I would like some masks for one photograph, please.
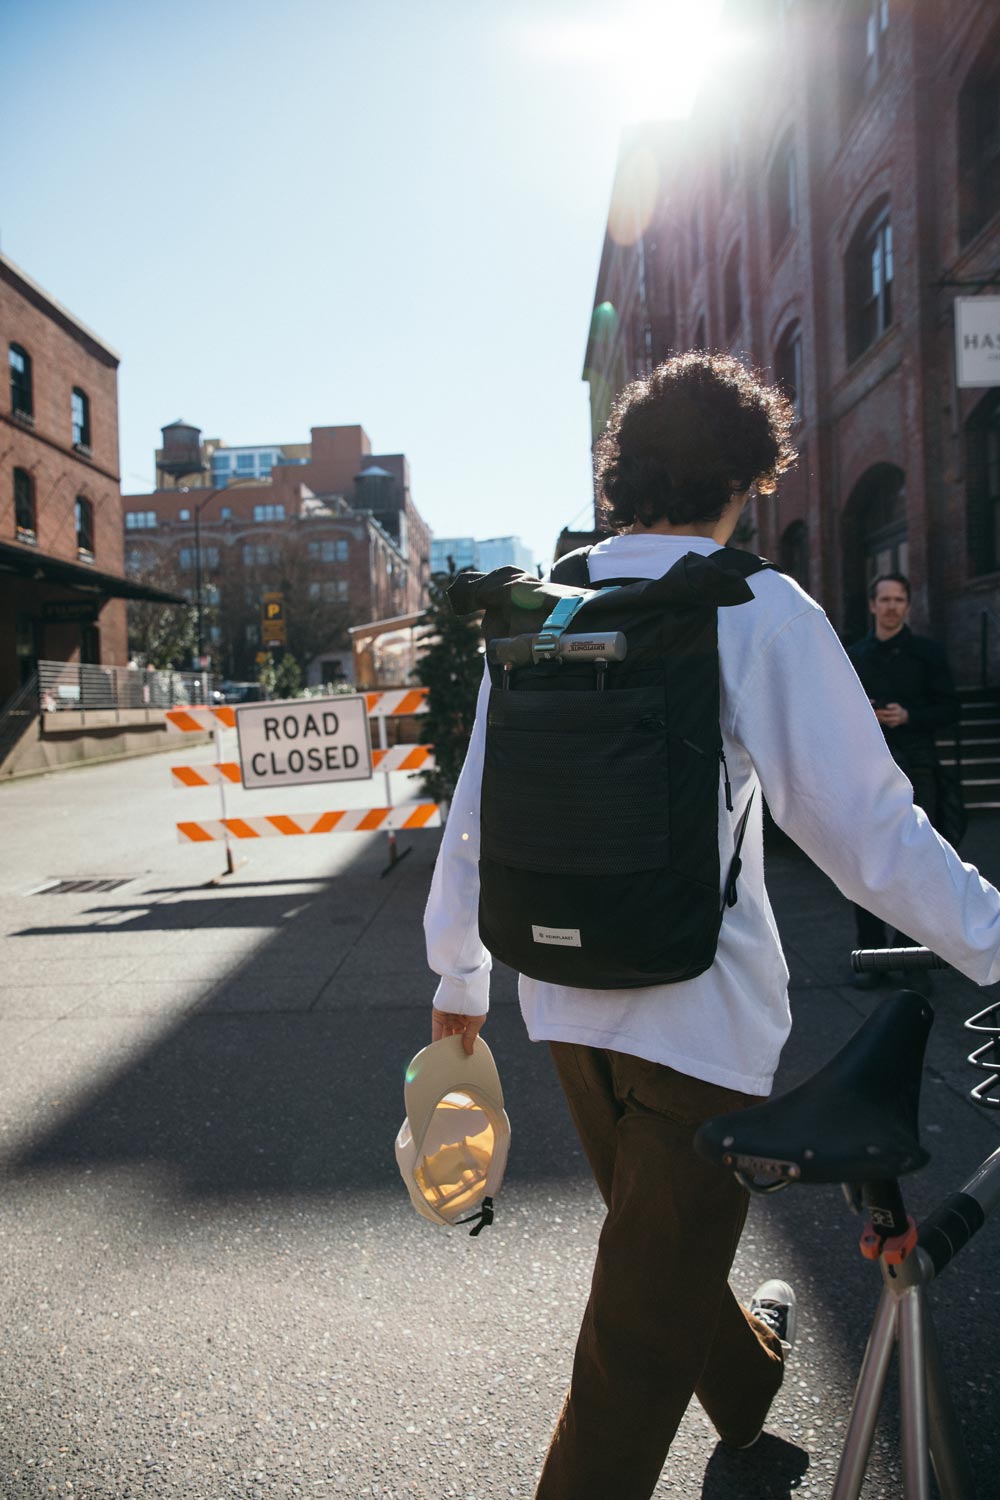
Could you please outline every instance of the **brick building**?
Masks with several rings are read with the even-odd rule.
[[[127,660],[124,598],[135,597],[168,602],[173,596],[124,577],[118,442],[117,375],[119,356],[8,259],[0,255],[0,333],[10,376],[0,396],[0,704],[30,678],[37,660],[124,664]]]
[[[163,428],[163,447],[156,452],[158,490],[124,497],[124,537],[128,572],[141,576],[168,566],[183,592],[196,601],[198,584],[196,528],[200,537],[204,648],[226,675],[241,678],[256,676],[256,658],[261,649],[260,606],[263,592],[282,592],[288,621],[288,644],[316,683],[350,676],[351,651],[347,629],[360,623],[405,615],[425,607],[430,569],[430,532],[411,499],[408,462],[403,454],[372,455],[369,437],[360,426],[313,427],[310,444],[231,447],[217,439],[203,440],[198,429],[180,421]]]
[[[782,480],[777,497],[756,504],[750,545],[779,561],[820,599],[846,638],[866,628],[865,584],[876,571],[899,568],[912,578],[915,626],[945,639],[960,681],[1000,676],[1000,386],[961,390],[956,381],[955,297],[1000,294],[1000,14],[989,0],[847,0],[821,5],[799,0],[753,5],[733,2],[728,17],[746,41],[735,68],[716,68],[686,125],[640,127],[623,144],[610,209],[586,356],[594,438],[602,430],[615,392],[670,353],[692,347],[733,350],[784,383],[796,403],[799,465]]]

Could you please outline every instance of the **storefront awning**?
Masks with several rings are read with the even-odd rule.
[[[24,547],[0,542],[0,572],[13,573],[28,579],[83,591],[92,596],[148,601],[164,604],[184,604],[188,602],[185,598],[128,578],[103,572],[89,566],[30,552]]]

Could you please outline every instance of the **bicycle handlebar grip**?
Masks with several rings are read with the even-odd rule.
[[[863,972],[896,970],[906,972],[948,968],[947,963],[925,947],[905,947],[907,948],[861,949],[852,951],[851,958],[852,969],[856,972]]]

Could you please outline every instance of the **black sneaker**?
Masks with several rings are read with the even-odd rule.
[[[796,1330],[796,1298],[793,1289],[784,1280],[772,1279],[761,1284],[752,1296],[749,1306],[750,1313],[777,1335],[786,1355],[794,1345]]]

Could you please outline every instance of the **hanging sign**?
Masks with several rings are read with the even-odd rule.
[[[975,296],[955,298],[956,366],[958,388],[989,387],[1000,387],[1000,297]]]
[[[344,695],[321,698],[300,699],[239,706],[235,711],[243,786],[247,789],[286,787],[313,783],[370,779],[373,773],[366,698],[362,695]]]
[[[261,612],[261,639],[264,646],[286,646],[286,630],[283,599],[282,593],[274,591],[265,593],[262,597]]]

